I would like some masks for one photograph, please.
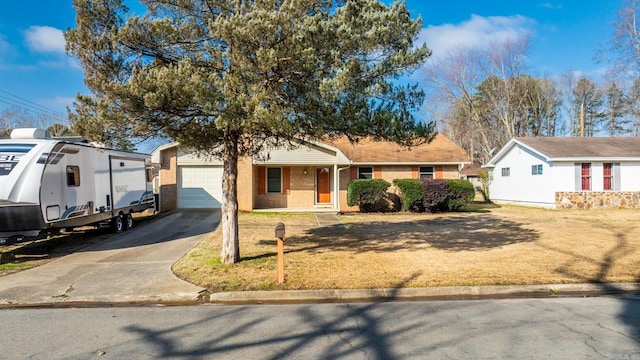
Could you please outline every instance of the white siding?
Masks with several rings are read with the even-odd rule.
[[[294,149],[287,149],[283,148],[273,149],[268,151],[268,160],[264,161],[258,161],[255,163],[272,164],[303,165],[331,165],[336,163],[336,152],[313,145],[303,145]]]
[[[575,177],[575,163],[591,163],[591,191],[603,191],[604,183],[604,178],[603,161],[593,161],[581,160],[583,161],[567,162],[558,163],[554,165],[555,171],[554,187],[555,191],[565,192],[569,191],[580,191],[583,189],[576,188]],[[607,161],[611,163],[620,164],[620,189],[615,189],[619,191],[640,191],[640,162],[629,162]]]
[[[553,173],[555,169],[542,158],[519,145],[515,145],[497,162],[493,172],[493,177],[490,186],[490,196],[492,200],[499,202],[548,207],[555,207],[555,194],[553,190]],[[543,170],[542,175],[532,175],[532,165],[542,165]],[[502,168],[509,168],[510,176],[502,176]]]
[[[621,162],[620,174],[621,182],[621,191],[640,191],[640,162]]]
[[[178,151],[177,158],[177,166],[186,165],[222,165],[222,160],[218,159],[218,158],[199,156],[195,154],[189,153],[185,153],[182,151]]]
[[[553,164],[554,174],[553,190],[559,192],[571,192],[576,191],[575,171],[575,162],[562,162]]]
[[[223,170],[222,166],[180,166],[178,176],[178,200],[177,204],[178,208],[220,208],[222,199],[222,174]]]

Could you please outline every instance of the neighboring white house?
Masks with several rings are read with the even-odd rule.
[[[512,139],[484,166],[491,170],[490,198],[497,203],[506,203],[553,208],[640,208],[640,137],[609,137],[559,138],[529,137]]]

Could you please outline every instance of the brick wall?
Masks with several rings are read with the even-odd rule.
[[[258,181],[258,171],[254,171],[253,175],[254,181],[254,193],[255,194],[254,209],[283,208],[313,208],[315,205],[315,167],[309,166],[291,166],[289,169],[289,189],[288,194],[284,192],[280,194],[258,194],[257,187]],[[331,175],[331,179],[333,175],[333,167],[330,167]],[[303,174],[306,169],[307,174]]]
[[[238,194],[240,210],[265,209],[273,208],[310,209],[316,207],[315,178],[316,166],[289,166],[290,182],[289,193],[273,194],[259,194],[258,183],[265,180],[259,178],[258,166],[248,167],[248,161],[243,165],[239,165]],[[381,178],[391,183],[394,179],[407,178],[413,178],[412,166],[404,165],[376,166],[380,171]],[[358,206],[348,207],[347,202],[347,194],[348,184],[351,179],[351,171],[348,169],[340,171],[340,187],[339,191],[340,209],[346,212],[359,210]],[[458,167],[454,165],[441,166],[441,176],[446,179],[459,179]],[[242,189],[249,189],[248,179],[254,179],[250,194]],[[329,166],[331,172],[330,176],[332,183],[334,178],[334,166]],[[389,192],[394,192],[396,188],[392,185]],[[332,195],[335,191],[332,186]],[[305,169],[308,174],[303,174]]]
[[[243,157],[239,159],[238,166],[237,189],[238,205],[238,209],[242,211],[251,211],[254,207],[254,199],[256,192],[255,185],[255,181],[253,181],[254,174],[252,162],[250,157]]]
[[[381,173],[381,178],[391,183],[391,186],[387,192],[397,194],[398,191],[393,184],[394,179],[416,178],[419,174],[413,170],[414,166],[406,165],[388,165],[380,167]],[[349,170],[344,170],[341,172],[340,185],[340,208],[342,212],[359,211],[358,206],[349,207],[347,204],[347,196],[348,184],[351,179],[350,172]],[[438,166],[438,177],[445,179],[459,179],[458,165],[444,165],[442,166]]]
[[[175,209],[177,206],[177,147],[171,147],[171,148],[161,151],[160,158],[161,166],[159,171],[160,181],[160,211],[167,211]]]
[[[622,192],[612,191],[602,192],[587,191],[583,192],[555,192],[555,201],[557,209],[580,209],[603,208],[640,208],[640,192]]]

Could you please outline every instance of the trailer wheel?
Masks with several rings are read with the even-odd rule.
[[[122,215],[118,215],[112,219],[113,231],[116,233],[122,232],[124,229],[124,222],[123,217]]]
[[[124,221],[125,231],[134,227],[134,223],[132,215],[129,213],[128,213],[124,215]]]

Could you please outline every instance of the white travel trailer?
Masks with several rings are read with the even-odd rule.
[[[154,207],[154,199],[150,174],[151,164],[149,155],[95,147],[90,144],[49,138],[47,132],[41,129],[16,129],[11,134],[11,139],[0,139],[0,243],[27,237],[36,237],[57,232],[61,229],[69,229],[86,225],[110,223],[117,232],[133,227],[132,214]]]

